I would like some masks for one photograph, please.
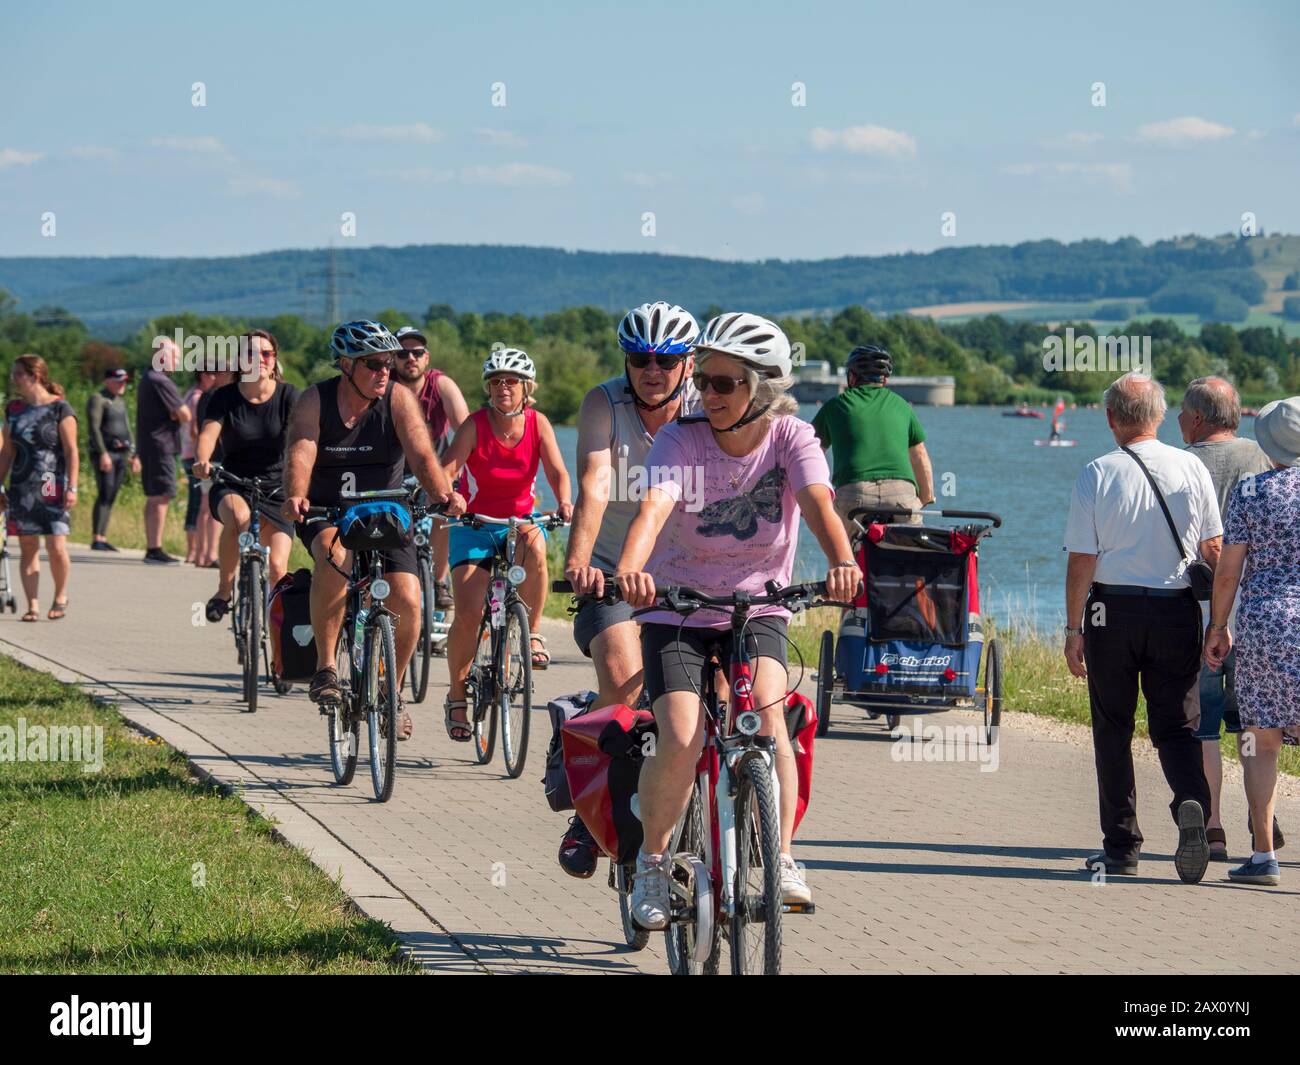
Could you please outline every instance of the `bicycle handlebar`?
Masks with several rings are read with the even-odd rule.
[[[726,596],[712,596],[686,586],[664,586],[655,588],[656,605],[680,612],[706,607],[729,608],[771,605],[785,605],[796,601],[823,598],[827,595],[826,581],[800,583],[772,590],[773,582],[769,582],[767,595],[733,593]],[[622,600],[622,592],[611,578],[605,580],[605,593],[601,597],[589,592],[582,597],[613,604]],[[555,580],[550,587],[553,592],[575,594],[571,582],[564,580]],[[827,605],[834,605],[828,599]]]
[[[546,514],[541,513],[509,518],[498,518],[470,513],[466,513],[457,517],[449,519],[444,523],[449,527],[459,523],[471,528],[484,525],[506,526],[527,524],[548,529],[559,528],[569,524],[554,513]]]
[[[311,506],[307,508],[307,517],[320,517],[329,518],[339,516],[348,509],[353,503],[374,500],[405,501],[409,503],[409,492],[405,489],[388,489],[357,492],[344,492],[340,494],[341,503],[323,506]],[[433,503],[423,508],[427,514],[441,513],[446,503]]]
[[[211,463],[211,479],[215,481],[222,481],[258,492],[268,497],[282,496],[282,484],[258,477],[249,479],[233,474],[218,463]]]
[[[954,510],[931,510],[923,508],[919,510],[902,507],[893,507],[882,505],[875,507],[865,507],[855,508],[849,515],[850,520],[855,520],[863,516],[882,515],[905,515],[914,516],[927,515],[948,518],[969,518],[989,521],[994,528],[1000,528],[1002,521],[999,515],[989,512]]]

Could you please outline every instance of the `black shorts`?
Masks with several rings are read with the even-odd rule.
[[[591,658],[590,645],[600,633],[616,625],[632,620],[634,610],[621,600],[612,604],[590,598],[580,606],[574,618],[574,639],[579,649],[584,656]]]
[[[283,517],[279,502],[264,498],[259,506],[262,522],[271,525],[278,531],[289,535],[293,535],[293,523]],[[210,513],[215,520],[220,521],[219,506],[223,498],[228,495],[239,495],[247,504],[248,498],[246,491],[228,483],[212,484],[208,494],[208,502]]]
[[[686,691],[703,693],[710,660],[715,654],[725,674],[731,663],[732,636],[730,628],[718,629],[680,626],[676,624],[649,623],[641,626],[641,637],[645,688],[651,702],[667,692]],[[785,618],[765,616],[753,619],[746,628],[745,647],[749,658],[767,657],[779,661],[783,668],[787,667],[788,626]]]
[[[417,550],[413,542],[399,548],[380,551],[386,573],[403,573],[418,575]],[[297,523],[295,527],[299,539],[310,554],[312,542],[321,531],[331,524],[323,519],[304,523]]]
[[[148,497],[157,497],[174,498],[177,490],[177,455],[173,453],[159,453],[155,448],[147,447],[140,451],[139,456],[141,463],[141,484],[144,494]]]

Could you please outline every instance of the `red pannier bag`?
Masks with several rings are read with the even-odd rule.
[[[566,722],[560,729],[564,764],[574,808],[605,853],[620,863],[632,861],[643,840],[643,828],[634,805],[646,736],[656,730],[651,712],[617,704],[587,712]]]
[[[643,841],[643,829],[635,801],[641,763],[646,751],[645,737],[656,730],[652,713],[620,704],[591,711],[567,722],[560,728],[564,765],[575,810],[605,853],[620,862],[632,861]],[[796,691],[787,697],[784,717],[796,761],[798,784],[794,829],[798,829],[811,798],[814,740],[818,718],[811,700]]]

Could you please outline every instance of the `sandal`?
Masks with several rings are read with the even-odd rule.
[[[309,699],[313,702],[326,707],[338,704],[342,699],[342,691],[336,670],[332,667],[326,667],[319,670],[313,675],[308,689]]]
[[[39,611],[30,608],[21,618],[21,621],[26,622],[35,622],[39,621]]]
[[[211,623],[219,623],[228,611],[230,607],[230,600],[214,596],[207,601],[205,608],[205,616],[207,621]]]
[[[1206,833],[1206,838],[1209,845],[1209,853],[1211,861],[1219,861],[1226,862],[1230,861],[1226,843],[1226,834],[1222,828],[1207,828]]]
[[[53,602],[47,616],[51,620],[59,620],[65,617],[69,602],[65,600],[61,602],[57,601]]]
[[[530,641],[540,642],[541,646],[541,650],[534,649],[532,652],[532,669],[535,671],[543,671],[548,669],[550,660],[549,652],[547,650],[546,640],[544,636],[535,633],[530,635]]]
[[[473,732],[468,720],[459,721],[452,718],[452,712],[457,709],[465,710],[467,715],[468,704],[466,699],[452,700],[447,696],[444,701],[444,722],[449,738],[456,742],[467,742],[472,738]]]

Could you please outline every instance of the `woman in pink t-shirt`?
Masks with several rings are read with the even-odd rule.
[[[696,351],[695,384],[702,398],[703,416],[681,419],[658,432],[647,459],[648,489],[625,542],[615,578],[626,600],[637,608],[652,605],[654,585],[685,585],[719,597],[743,590],[761,594],[767,580],[789,585],[796,551],[800,510],[828,558],[827,590],[839,602],[851,599],[862,579],[843,527],[835,514],[827,461],[810,425],[796,417],[797,404],[786,392],[792,383],[790,345],[778,326],[753,314],[727,313],[708,322]],[[723,612],[701,610],[685,619],[667,610],[640,617],[644,679],[658,726],[656,756],[643,762],[638,791],[645,843],[638,857],[632,901],[634,917],[645,928],[664,928],[668,919],[668,849],[673,825],[686,805],[703,741],[701,691],[713,651],[725,671],[730,661],[730,617]],[[780,796],[782,890],[787,903],[811,902],[811,895],[790,853],[797,792],[797,770],[782,716],[788,684],[786,661],[788,611],[772,607],[756,609],[748,631],[755,703],[763,719],[762,734],[774,736]]]

